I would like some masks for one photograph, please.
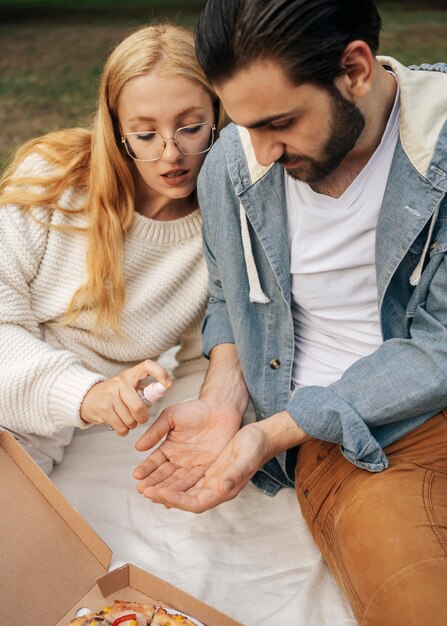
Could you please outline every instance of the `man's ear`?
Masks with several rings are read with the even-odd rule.
[[[340,65],[344,73],[338,80],[339,87],[343,86],[343,90],[352,97],[357,98],[362,98],[368,95],[371,89],[374,80],[375,72],[375,58],[370,48],[367,43],[361,40],[357,40],[348,44],[343,52],[340,61]]]

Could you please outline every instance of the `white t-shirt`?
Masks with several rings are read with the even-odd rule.
[[[375,231],[399,130],[400,101],[398,93],[381,142],[370,160],[342,196],[335,198],[314,192],[307,184],[294,180],[286,174],[286,194],[291,267],[292,303],[295,337],[295,349],[293,380],[297,386],[318,385],[326,386],[338,380],[345,370],[357,360],[373,352],[382,342],[378,310],[375,264]]]

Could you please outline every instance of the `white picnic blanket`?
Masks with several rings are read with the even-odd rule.
[[[102,427],[78,432],[67,451],[63,463],[50,475],[55,484],[109,546],[113,550],[112,569],[127,562],[132,563],[184,590],[248,626],[356,626],[351,611],[319,554],[300,512],[293,489],[283,489],[273,498],[261,493],[251,484],[234,500],[203,514],[197,515],[155,505],[136,492],[132,471],[142,457],[133,447],[138,434],[134,431],[124,440]]]
[[[156,505],[137,493],[132,471],[145,456],[134,448],[135,441],[146,429],[141,426],[124,439],[101,426],[77,432],[63,459],[50,476],[54,483],[113,551],[111,570],[125,563],[132,563],[182,589],[248,626],[356,626],[356,622],[345,598],[338,589],[313,540],[301,515],[293,489],[283,489],[273,498],[261,493],[251,484],[234,500],[205,513],[197,515]]]

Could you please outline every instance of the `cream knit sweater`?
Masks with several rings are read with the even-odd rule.
[[[147,358],[155,360],[168,349],[178,343],[176,378],[204,368],[205,360],[201,355],[200,327],[207,300],[207,271],[202,252],[201,233],[201,216],[198,210],[183,218],[168,222],[156,221],[137,214],[124,246],[124,271],[126,286],[126,300],[121,320],[123,337],[108,331],[98,336],[93,334],[94,314],[85,312],[70,326],[54,326],[65,311],[74,292],[85,280],[86,237],[82,234],[67,233],[43,227],[15,205],[0,207],[0,424],[12,430],[49,436],[66,426],[85,426],[80,417],[80,406],[88,390],[97,382],[113,376]],[[40,221],[55,224],[86,225],[86,216],[66,215],[41,208],[34,213]],[[20,168],[41,174],[48,170],[44,162],[33,155]],[[60,200],[62,206],[73,208],[79,206],[84,199],[69,189]]]

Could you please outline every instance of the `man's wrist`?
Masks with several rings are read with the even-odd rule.
[[[282,411],[270,417],[257,422],[256,426],[262,430],[266,440],[266,455],[271,458],[290,448],[294,447],[310,439],[310,436],[305,433],[302,429],[293,419],[287,411]]]
[[[211,355],[210,364],[207,375],[200,393],[200,399],[206,401],[208,400],[232,408],[242,416],[246,409],[248,402],[248,392],[245,383],[236,349],[234,344],[221,344],[213,348]]]

